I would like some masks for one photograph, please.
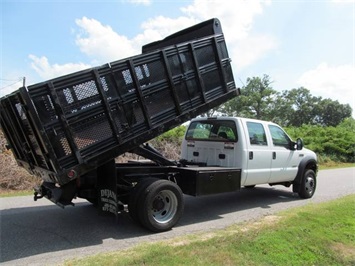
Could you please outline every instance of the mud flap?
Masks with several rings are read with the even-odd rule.
[[[101,166],[97,170],[97,175],[98,197],[98,209],[103,212],[110,213],[117,215],[119,208],[117,198],[117,179],[115,162],[116,161],[112,160],[107,163]]]

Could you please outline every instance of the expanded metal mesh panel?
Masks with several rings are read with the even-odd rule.
[[[194,66],[193,57],[193,53],[190,47],[183,46],[185,47],[180,47],[179,53],[168,56],[168,61],[170,69],[172,73],[172,78],[182,110],[186,110],[192,107],[191,103],[191,99],[196,97],[200,98],[202,103],[201,90],[199,87],[198,82],[196,78],[196,72]],[[189,100],[189,104],[185,103]]]
[[[130,104],[126,104],[126,108],[124,109],[128,110],[129,113],[127,114],[133,114],[130,118],[130,116],[127,117],[131,119],[130,120],[132,125],[141,124],[145,122],[145,117],[141,106],[141,102],[137,101],[134,102]]]
[[[224,40],[223,39],[223,38],[218,37],[216,38],[218,41],[217,45],[218,47],[218,51],[220,52],[221,58],[228,58],[228,53],[226,45]]]
[[[101,101],[99,96],[98,89],[96,85],[94,80],[90,80],[85,82],[76,84],[71,84],[62,89],[58,90],[57,94],[62,107],[65,114],[68,115],[78,112],[90,107],[101,104]]]
[[[186,82],[180,82],[174,85],[177,89],[178,94],[179,102],[181,106],[182,110],[187,110],[203,102],[202,99],[201,94],[197,92],[199,92],[199,86],[194,78],[189,80],[184,81]],[[197,101],[193,102],[193,100],[194,99]]]
[[[58,139],[59,139],[60,146],[57,146],[56,153],[57,154],[59,158],[72,154],[72,151],[70,147],[69,143],[67,139],[64,135],[65,134],[61,134]]]
[[[1,102],[1,112],[0,116],[1,118],[0,122],[6,136],[13,147],[13,149],[16,159],[27,162],[28,164],[46,168],[49,167],[46,162],[46,159],[42,151],[36,132],[34,132],[28,112],[28,111],[20,94],[18,93],[6,99]]]
[[[170,91],[165,90],[150,95],[150,96],[145,99],[148,112],[150,117],[152,118],[157,115],[161,113],[163,113],[172,109],[176,110],[174,101],[173,99]],[[174,113],[172,114],[176,116],[176,112],[172,112]],[[168,117],[165,118],[168,119]]]
[[[32,100],[35,106],[38,113],[38,115],[40,119],[43,124],[47,124],[58,120],[58,116],[54,108],[53,102],[50,96],[47,92],[47,86],[40,86],[36,88],[34,88],[42,93],[39,94],[33,93]]]
[[[90,118],[86,119],[81,122],[73,124],[72,129],[73,127],[74,138],[77,148],[81,150],[91,145],[99,142],[108,138],[112,137],[112,131],[109,124],[109,120],[106,114],[102,112]]]
[[[198,63],[199,66],[210,65],[208,64],[216,63],[216,60],[213,46],[205,46],[203,47],[195,50],[195,52]]]
[[[110,106],[110,107],[114,122],[121,136],[119,137],[124,137],[125,132],[128,126],[128,123],[126,117],[129,115],[125,115],[125,111],[123,110],[123,106],[119,105],[117,102],[113,102]]]
[[[221,77],[220,77],[218,69],[212,69],[202,74],[202,76],[204,83],[205,87],[205,91],[207,92],[216,88],[219,88],[221,85]]]
[[[179,52],[179,54],[174,54],[170,56],[168,56],[169,66],[173,76],[180,75],[188,71],[194,70],[193,60],[191,51],[185,51],[183,52]]]
[[[48,128],[46,132],[48,137],[51,141],[51,145],[55,154],[55,157],[58,158],[59,163],[60,161],[59,165],[63,167],[68,167],[77,163],[77,160],[73,151],[66,136],[65,135],[64,128],[62,128],[58,123]]]

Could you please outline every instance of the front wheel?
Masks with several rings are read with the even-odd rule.
[[[317,185],[316,179],[316,175],[314,171],[310,169],[309,169],[305,171],[304,176],[302,181],[301,186],[299,193],[298,193],[301,198],[306,199],[310,198],[314,195],[316,188],[316,183]]]
[[[178,222],[182,215],[184,208],[184,203],[182,191],[177,184],[167,180],[159,180],[152,183],[146,188],[141,196],[137,207],[139,220],[142,225],[153,232],[161,232],[169,230]]]

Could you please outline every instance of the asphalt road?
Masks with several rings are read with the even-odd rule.
[[[75,206],[62,209],[45,199],[34,202],[31,196],[6,198],[0,198],[0,225],[1,231],[0,264],[5,265],[57,265],[63,263],[66,259],[77,258],[104,252],[128,248],[142,242],[152,242],[198,232],[222,228],[232,224],[247,221],[253,221],[267,215],[271,215],[283,210],[311,203],[323,202],[351,194],[355,194],[355,168],[340,169],[320,171],[318,175],[317,191],[312,199],[304,200],[299,199],[298,195],[292,193],[292,188],[261,186],[251,189],[243,189],[237,192],[197,198],[186,196],[185,201],[185,212],[179,223],[171,231],[155,234],[145,230],[131,220],[128,213],[121,213],[117,217],[100,215],[93,206],[85,201],[77,200]]]

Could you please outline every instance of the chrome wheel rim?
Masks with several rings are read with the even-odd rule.
[[[305,183],[305,189],[307,193],[311,195],[313,192],[315,188],[315,181],[313,177],[312,176],[308,176],[307,178],[306,176]]]
[[[154,220],[158,223],[167,223],[173,219],[177,211],[178,204],[178,200],[176,196],[172,191],[168,190],[164,190],[157,194],[153,200],[151,208],[151,215]]]

